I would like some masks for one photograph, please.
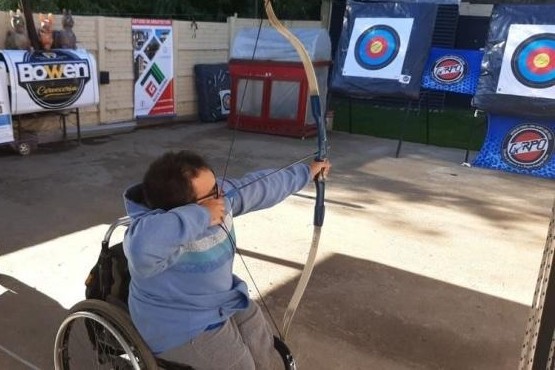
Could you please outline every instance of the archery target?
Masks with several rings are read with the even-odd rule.
[[[555,85],[555,34],[544,33],[535,35],[527,39],[520,44],[513,55],[511,63],[512,71],[516,78],[524,85],[533,88],[547,88]]]
[[[498,94],[505,94],[538,98],[555,99],[555,25],[511,25],[507,39],[507,43],[505,48],[497,90]]]
[[[231,101],[231,93],[229,89],[225,90],[223,90],[219,91],[221,111],[222,116],[230,113]]]
[[[402,76],[402,70],[414,20],[413,18],[357,18],[354,23],[343,70],[343,76],[366,77],[399,80],[407,76]]]
[[[382,69],[388,65],[397,57],[400,41],[398,33],[392,27],[385,25],[377,25],[369,28],[362,33],[357,39],[354,50],[355,58],[358,64],[365,69],[372,70]]]

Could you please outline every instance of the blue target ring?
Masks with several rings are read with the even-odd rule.
[[[520,43],[516,49],[511,59],[511,66],[514,75],[519,82],[528,87],[535,88],[548,88],[555,85],[555,34],[545,33],[532,36]]]
[[[398,34],[392,27],[385,25],[375,25],[365,30],[358,38],[356,42],[354,52],[357,63],[362,67],[369,70],[377,70],[385,67],[391,63],[397,57],[400,46],[400,38]]]

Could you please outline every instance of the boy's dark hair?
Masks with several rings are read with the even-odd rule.
[[[151,163],[143,179],[143,194],[146,205],[152,209],[158,209],[169,210],[173,208],[195,202],[197,196],[194,191],[191,180],[198,176],[199,171],[203,169],[210,169],[208,163],[199,155],[194,152],[186,150],[183,150],[176,153],[172,152],[166,153]]]

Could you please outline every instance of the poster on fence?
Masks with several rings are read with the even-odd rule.
[[[0,144],[4,143],[13,142],[14,140],[12,123],[10,110],[10,106],[8,90],[8,77],[7,70],[4,64],[0,62]]]
[[[175,114],[175,104],[173,83],[174,79],[173,61],[172,20],[146,19],[132,19],[132,38],[134,69],[134,117],[143,117]]]
[[[548,178],[555,178],[555,160],[554,145],[555,119],[542,120],[495,115],[489,114],[488,119],[488,131],[484,143],[473,164],[475,166],[488,168]]]
[[[48,51],[0,50],[0,60],[4,60],[6,68],[10,71],[8,78],[11,91],[11,114],[16,115],[49,111],[55,111],[92,106],[99,103],[99,87],[95,57],[85,49],[57,49]]]

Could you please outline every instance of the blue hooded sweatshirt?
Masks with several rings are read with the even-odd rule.
[[[225,194],[226,214],[222,225],[210,226],[210,215],[207,209],[197,204],[190,204],[169,210],[150,209],[143,203],[142,184],[132,186],[125,191],[124,196],[126,210],[132,221],[124,237],[124,251],[129,263],[131,278],[128,303],[132,321],[155,355],[182,345],[206,330],[209,326],[223,322],[235,313],[248,307],[249,301],[247,284],[232,273],[235,238],[232,217],[273,206],[304,187],[310,182],[310,170],[306,164],[298,164],[263,177],[274,170],[268,170],[251,173],[239,179],[217,179],[218,183]]]

